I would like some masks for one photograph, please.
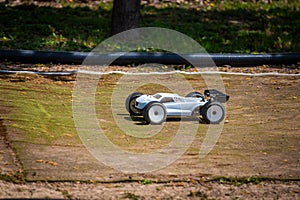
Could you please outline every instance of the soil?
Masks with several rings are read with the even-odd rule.
[[[11,111],[11,108],[4,104],[0,101],[0,198],[36,198],[69,199],[299,199],[300,193],[300,143],[300,126],[299,122],[300,98],[299,90],[300,76],[264,76],[260,77],[244,76],[223,76],[227,92],[232,96],[228,104],[228,111],[223,132],[214,150],[204,159],[200,163],[196,153],[188,152],[179,160],[167,168],[154,173],[144,174],[128,174],[119,172],[98,163],[82,145],[67,146],[57,145],[49,146],[23,143],[15,138],[21,133],[11,127],[8,121],[2,117]],[[225,72],[262,73],[272,72],[290,74],[300,74],[299,66],[262,66],[254,68],[233,68],[226,66],[218,69]],[[61,65],[40,65],[0,63],[0,69],[17,70],[52,71],[65,71],[76,70],[79,66]],[[57,77],[53,80],[43,79],[47,84],[57,84],[56,80],[69,82],[58,82],[61,84],[72,85],[75,76],[70,77]],[[61,7],[60,1],[27,1],[36,5],[43,6]],[[130,71],[135,69],[115,66],[103,70],[108,71]],[[98,5],[98,1],[91,1],[87,0],[79,1],[73,1],[77,3],[91,6]],[[13,75],[0,78],[6,80],[19,81],[21,77]],[[24,147],[25,151],[16,153],[15,145]],[[11,5],[23,4],[22,1],[8,0]],[[195,140],[194,147],[198,145],[201,140]],[[233,179],[219,178],[215,177],[230,177]],[[141,1],[151,3],[160,1]],[[248,181],[247,177],[255,177]],[[41,158],[40,162],[35,162]]]
[[[1,169],[0,198],[61,198],[84,199],[185,199],[189,198],[206,199],[295,199],[299,198],[300,161],[299,156],[300,126],[299,122],[300,96],[298,90],[300,86],[300,76],[246,76],[224,75],[223,79],[226,90],[231,96],[230,100],[227,105],[228,111],[223,131],[213,151],[199,162],[198,154],[192,151],[188,151],[178,160],[168,167],[152,173],[136,174],[121,173],[97,162],[82,145],[53,145],[47,146],[33,143],[29,144],[18,141],[17,137],[19,133],[12,129],[7,121],[2,118],[0,122],[0,165]],[[254,73],[263,73],[272,71],[289,74],[299,74],[299,68],[295,66],[291,68],[262,66],[255,68],[243,68],[239,69],[226,67],[220,69],[224,71]],[[77,69],[76,65],[72,66],[45,65],[44,71]],[[29,70],[24,65],[2,64],[2,69]],[[0,102],[0,116],[5,116],[11,109]],[[40,78],[39,83],[58,84],[55,80]],[[19,75],[2,76],[2,80],[15,80]],[[192,149],[200,145],[202,135],[192,144]],[[192,82],[200,78],[195,75],[187,78]],[[23,150],[18,152],[18,157],[15,153],[14,144]],[[73,85],[72,79],[59,84]],[[106,70],[121,70],[116,66]],[[232,177],[231,181],[217,177]],[[257,177],[248,181],[247,177]],[[125,70],[132,70],[132,68],[121,68]],[[43,158],[41,162],[36,161]]]
[[[145,185],[137,182],[127,183],[100,183],[60,182],[54,183],[36,182],[24,184],[12,184],[14,183],[0,181],[0,190],[2,191],[0,197],[5,198],[51,198],[60,199],[64,198],[79,199],[299,199],[300,183],[298,182],[267,181],[259,184],[253,184],[251,183],[238,186],[231,184],[224,184],[216,182],[203,183],[199,182],[155,183]]]

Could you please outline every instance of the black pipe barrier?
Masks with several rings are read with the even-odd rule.
[[[191,65],[187,60],[201,63],[202,67],[208,61],[213,60],[217,66],[227,65],[235,67],[241,67],[265,65],[288,65],[300,63],[300,52],[288,53],[257,54],[183,54],[186,59],[174,53],[144,53],[146,52],[112,53],[102,54],[82,52],[62,52],[44,51],[22,50],[0,50],[0,61],[6,61],[26,63],[42,63],[65,64],[82,64],[86,57],[89,56],[88,63],[85,64],[106,65],[110,64],[115,65],[142,64],[147,63],[157,63],[169,65]],[[113,60],[113,64],[109,62]]]

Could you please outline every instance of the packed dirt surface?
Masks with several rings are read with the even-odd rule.
[[[123,173],[106,166],[97,161],[81,143],[67,144],[62,141],[48,145],[43,144],[36,141],[24,142],[23,132],[12,127],[14,120],[7,117],[13,108],[8,106],[10,101],[2,96],[0,100],[0,164],[2,181],[0,181],[0,198],[18,197],[25,198],[62,198],[85,199],[184,199],[188,198],[209,199],[299,199],[300,159],[300,126],[299,122],[300,98],[299,90],[300,84],[299,68],[269,68],[265,66],[259,68],[243,68],[239,71],[234,68],[220,68],[224,71],[251,73],[264,73],[272,71],[289,74],[289,76],[278,76],[270,75],[266,76],[222,75],[223,82],[230,99],[227,104],[227,114],[222,133],[213,149],[206,157],[199,159],[198,151],[204,139],[205,135],[199,132],[190,148],[183,156],[168,167],[149,173]],[[27,79],[20,75],[2,75],[0,79],[2,94],[6,94],[10,90],[18,90],[18,87],[26,86],[30,83],[43,85],[50,84],[72,87],[74,79],[66,78],[68,82],[58,81],[40,77],[33,79]],[[190,82],[196,90],[203,90],[204,85],[199,83],[202,75],[189,75],[185,77]],[[2,69],[25,70],[30,69],[23,66],[2,65]],[[112,81],[111,86],[116,80],[114,75],[108,75],[102,82]],[[61,66],[45,66],[45,71],[56,68],[55,72]],[[191,125],[200,122],[191,120],[182,122]],[[167,127],[180,122],[174,121],[165,122]],[[200,124],[201,130],[206,128],[210,125]],[[114,67],[109,70],[119,70],[120,68]],[[62,70],[71,70],[66,67]],[[13,86],[14,82],[20,85]],[[77,69],[74,65],[71,69]],[[103,123],[107,123],[103,118]],[[217,177],[226,177],[231,179]]]
[[[61,199],[65,198],[76,199],[231,199],[286,199],[298,199],[300,191],[300,182],[267,181],[259,184],[245,184],[238,186],[231,184],[227,184],[216,182],[203,183],[199,182],[177,182],[144,184],[135,182],[121,183],[78,183],[67,182],[61,183],[46,183],[36,182],[24,184],[16,184],[0,181],[0,189],[1,191],[0,198],[8,198],[12,197],[19,198],[50,198]]]

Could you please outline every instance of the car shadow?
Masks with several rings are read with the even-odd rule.
[[[123,118],[128,121],[132,121],[136,123],[133,124],[138,125],[147,125],[149,124],[145,122],[143,118],[143,117],[140,116],[128,115],[125,117]]]
[[[202,124],[208,124],[200,117],[168,117],[166,121],[168,123],[173,123],[182,121],[183,122],[196,122]],[[142,116],[136,116],[125,114],[121,114],[119,115],[123,115],[125,120],[129,121],[133,121],[135,125],[150,125],[146,122],[145,122]]]
[[[175,122],[180,122],[178,121],[187,122],[196,122],[202,124],[208,124],[200,117],[170,117],[168,118],[167,118],[166,122],[169,122],[167,123],[172,122],[170,123]]]

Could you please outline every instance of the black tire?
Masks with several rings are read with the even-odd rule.
[[[205,98],[203,94],[198,92],[191,92],[187,94],[186,97],[188,97],[201,98],[203,101]]]
[[[162,124],[165,120],[166,122],[167,114],[166,109],[164,105],[158,102],[151,102],[153,103],[149,103],[143,111],[143,116],[146,123],[151,124]]]
[[[197,107],[193,110],[192,115],[192,116],[196,117],[201,115],[201,107]]]
[[[204,121],[209,124],[218,124],[224,119],[225,115],[225,107],[219,102],[214,101],[210,101],[204,105],[201,109],[201,114],[203,118]]]
[[[137,92],[135,92],[133,93],[127,97],[125,104],[126,108],[126,109],[130,114],[131,115],[136,115],[134,116],[140,115],[140,113],[138,109],[134,107],[137,98],[143,95],[144,94]]]

